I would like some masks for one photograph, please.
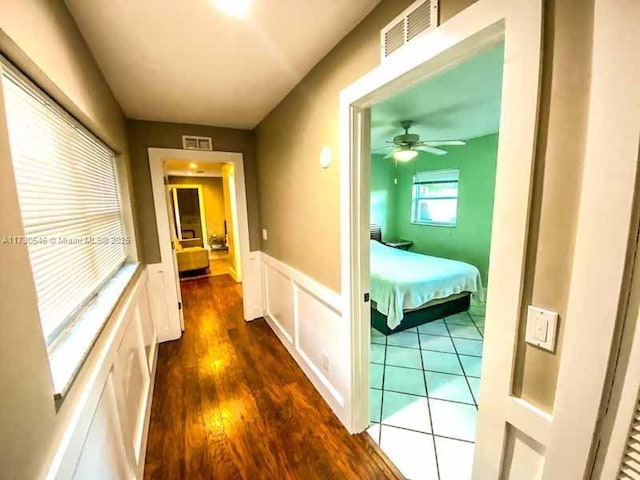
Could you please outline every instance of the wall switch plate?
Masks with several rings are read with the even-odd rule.
[[[262,236],[263,240],[267,240],[268,236],[267,233],[267,229],[263,228],[262,231]]]
[[[527,313],[526,338],[526,342],[543,349],[553,352],[555,348],[557,329],[558,313],[529,305]]]

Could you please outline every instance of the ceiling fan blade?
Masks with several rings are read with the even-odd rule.
[[[448,153],[446,150],[436,148],[424,145],[416,149],[417,150],[423,151],[429,153],[440,156],[445,155]]]
[[[383,153],[387,151],[389,148],[393,148],[393,146],[381,146],[383,147],[379,147],[371,149],[371,151],[372,153],[379,152]]]
[[[424,141],[423,143],[428,146],[461,146],[466,145],[466,142],[461,140],[445,140],[441,141]]]

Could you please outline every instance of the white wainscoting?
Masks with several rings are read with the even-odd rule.
[[[152,316],[157,332],[159,343],[177,339],[181,337],[182,333],[180,317],[178,307],[179,300],[174,272],[167,269],[164,263],[156,263],[146,265],[148,276],[150,302],[152,311]]]
[[[507,479],[528,480],[537,480],[541,479],[544,466],[545,456],[545,447],[513,426],[508,424],[507,428],[503,467],[501,478]]]
[[[262,252],[258,251],[247,251],[241,259],[242,277],[242,283],[243,287],[242,291],[243,299],[244,319],[248,321],[263,317],[263,295],[261,265],[261,258]]]
[[[46,479],[76,479],[81,480],[110,479],[141,479],[143,475],[148,431],[156,365],[158,337],[152,311],[149,292],[152,287],[147,271],[143,270],[126,293],[101,335],[102,339],[94,346],[100,351],[94,352],[82,368],[87,372],[86,380],[72,387],[80,389],[73,397],[74,403],[70,405],[63,404],[62,408],[72,410],[47,473]]]
[[[347,420],[345,409],[345,396],[348,383],[348,351],[347,346],[348,330],[342,319],[342,298],[340,294],[331,290],[291,267],[262,252],[262,278],[265,319],[313,384],[343,423]]]

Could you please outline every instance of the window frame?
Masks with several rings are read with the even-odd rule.
[[[124,245],[125,260],[107,276],[65,319],[55,330],[59,332],[53,340],[49,340],[45,335],[39,308],[37,312],[43,340],[46,346],[52,381],[56,409],[59,409],[75,379],[119,304],[122,297],[141,272],[141,266],[138,260],[137,243],[135,234],[130,190],[129,173],[123,162],[123,154],[112,148],[86,127],[58,101],[18,69],[4,55],[0,54],[0,83],[5,75],[26,90],[83,135],[107,150],[113,159],[113,171],[116,184],[123,235],[130,240]],[[4,85],[0,85],[1,104],[5,105],[6,94]],[[9,142],[9,127],[7,119],[4,134]],[[7,117],[8,111],[3,106],[1,114]],[[35,280],[33,284],[33,293],[37,296]],[[19,192],[15,175],[12,181]],[[24,228],[19,234],[24,237]],[[8,160],[13,164],[13,157]]]
[[[449,169],[428,170],[417,172],[413,175],[411,190],[411,202],[410,223],[416,225],[443,227],[455,228],[457,226],[459,199],[459,168],[447,168]],[[452,222],[444,222],[432,220],[422,220],[418,218],[419,212],[419,204],[423,201],[451,200],[455,198],[455,216]],[[421,185],[446,184],[456,184],[456,196],[421,196],[419,193]],[[445,174],[451,173],[456,179],[431,180],[423,181],[417,181],[417,177],[430,175],[434,177],[447,175]]]

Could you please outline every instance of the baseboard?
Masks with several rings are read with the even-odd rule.
[[[240,280],[235,269],[233,267],[229,266],[229,273],[236,283],[240,283]]]

